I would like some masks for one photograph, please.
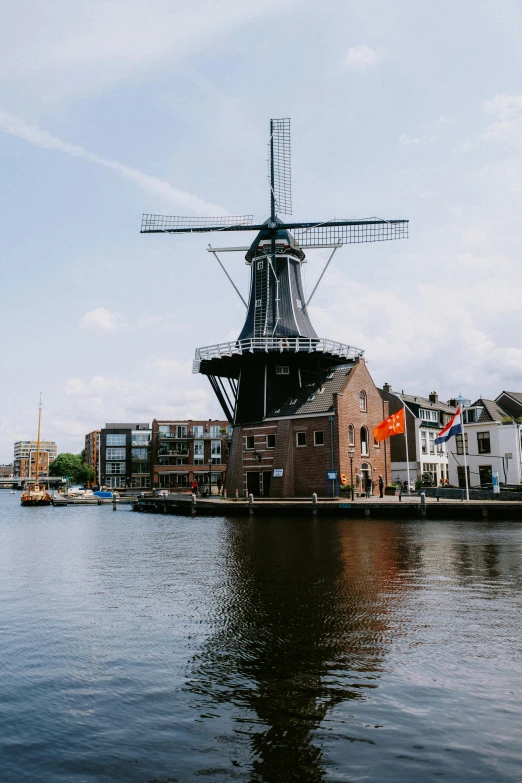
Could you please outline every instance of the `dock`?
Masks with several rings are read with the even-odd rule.
[[[397,498],[358,498],[354,500],[318,498],[316,503],[311,499],[256,499],[250,502],[245,499],[193,498],[189,495],[170,495],[166,497],[138,497],[133,505],[133,511],[143,513],[155,513],[190,516],[257,516],[332,517],[354,519],[384,518],[419,519],[444,519],[477,521],[487,519],[522,521],[522,500],[465,500],[425,498],[417,496]]]

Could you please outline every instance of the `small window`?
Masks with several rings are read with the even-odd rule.
[[[289,366],[276,366],[276,374],[279,375],[289,375],[290,373]]]
[[[268,434],[266,437],[266,447],[267,449],[271,449],[275,448],[275,435],[273,434]]]
[[[246,449],[254,449],[254,436],[247,436],[246,439]]]
[[[296,435],[296,444],[298,447],[302,447],[306,446],[306,432],[297,432]]]
[[[320,446],[324,445],[324,431],[314,431],[314,445],[316,446]]]
[[[368,440],[368,432],[367,428],[363,426],[360,431],[361,445],[361,453],[364,457],[369,455]]]
[[[463,450],[463,439],[462,434],[458,434],[455,436],[456,446],[456,450],[458,455],[463,455],[464,451]],[[465,433],[465,450],[467,455],[469,453],[468,448],[468,435],[469,434]],[[462,475],[464,480],[464,472]],[[469,465],[468,470],[469,472]]]
[[[477,432],[478,452],[480,454],[487,454],[491,453],[490,432]]]
[[[365,391],[361,391],[359,395],[359,399],[360,409],[362,411],[367,411],[367,396]]]
[[[261,260],[257,262],[257,269],[262,271],[264,263],[263,260]]]
[[[255,302],[255,306],[257,307],[261,307],[262,303],[262,301],[261,299],[257,299]]]
[[[355,444],[355,434],[354,427],[351,423],[348,427],[348,445],[350,446],[354,446]]]
[[[299,309],[302,309],[302,303],[300,299],[296,299],[296,304]]]

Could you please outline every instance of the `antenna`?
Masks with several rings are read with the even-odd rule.
[[[291,175],[291,152],[290,117],[270,120],[270,176],[271,198],[271,216],[274,221],[276,211],[283,214],[292,214]]]

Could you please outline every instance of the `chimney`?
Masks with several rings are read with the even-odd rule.
[[[392,392],[392,388],[390,384],[386,383],[383,386],[383,391],[387,393],[391,393]]]
[[[431,392],[429,395],[429,399],[431,403],[436,404],[438,403],[438,394],[435,392]]]

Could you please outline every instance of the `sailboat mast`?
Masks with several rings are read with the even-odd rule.
[[[40,444],[41,422],[42,405],[41,398],[41,392],[40,395],[39,409],[38,420],[37,444],[36,459],[36,476],[35,483],[38,483],[39,477],[39,462]]]

